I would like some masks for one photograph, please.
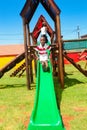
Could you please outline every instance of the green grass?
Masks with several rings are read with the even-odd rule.
[[[35,84],[31,84],[33,89],[29,91],[27,90],[26,81],[26,75],[24,74],[21,78],[15,77],[9,77],[9,73],[5,74],[0,80],[0,130],[26,130],[28,125],[31,113],[33,108],[35,93],[36,87],[35,89]],[[61,114],[65,123],[65,127],[70,130],[86,130],[87,128],[87,77],[86,77],[83,75],[71,65],[66,65],[65,69],[67,74],[66,73],[65,80],[65,89],[63,90],[61,89],[57,78],[54,78],[54,81],[57,98],[58,103],[59,103]]]
[[[1,79],[0,80],[0,130],[25,130],[26,128],[26,120],[28,123],[29,119],[33,106],[33,102],[35,93],[35,89],[34,89],[30,91],[27,90],[26,83],[26,79],[25,74],[23,77],[19,78],[15,77],[11,78],[7,75],[6,75]],[[32,87],[35,88],[35,85]]]
[[[71,65],[66,65],[65,69],[67,74],[66,73],[65,80],[65,89],[63,90],[59,89],[61,88],[56,86],[57,82],[57,78],[55,83],[56,89],[55,87],[56,91],[57,99],[60,105],[60,107],[61,113],[65,120],[67,120],[66,124],[67,126],[66,128],[70,127],[70,130],[86,130],[87,128],[87,122],[86,124],[87,120],[87,77],[86,77],[83,75]]]

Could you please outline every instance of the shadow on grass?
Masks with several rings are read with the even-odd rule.
[[[63,89],[61,88],[57,77],[55,77],[54,80],[54,84],[56,97],[57,103],[58,108],[60,109],[60,105],[62,96]]]
[[[0,89],[12,88],[16,88],[25,87],[27,85],[25,84],[10,84],[12,85],[7,84],[5,85],[0,85]]]
[[[73,87],[73,85],[78,84],[85,83],[78,80],[75,78],[70,78],[67,76],[65,76],[65,89],[69,87]]]
[[[26,87],[28,90],[27,85],[28,84],[7,84],[3,85],[4,84],[0,85],[0,89],[4,89],[8,88],[6,89],[11,88],[17,88]],[[36,84],[34,83],[32,83],[31,86],[32,89],[31,90],[36,88]]]
[[[27,85],[25,84],[10,84],[12,85],[7,84],[5,85],[0,85],[0,89],[4,89],[13,88],[17,88],[26,87],[27,89]],[[35,86],[35,84],[31,84],[32,89],[35,89],[36,84]]]
[[[66,76],[65,77],[65,83],[64,87],[66,88],[62,89],[60,85],[57,77],[54,78],[54,83],[56,96],[58,108],[60,109],[60,106],[62,98],[62,93],[64,90],[65,89],[70,88],[68,87],[73,87],[73,85],[78,84],[85,83],[83,82],[82,82],[74,78],[70,78]]]

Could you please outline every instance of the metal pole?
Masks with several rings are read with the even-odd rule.
[[[78,39],[80,39],[80,29],[78,25],[77,28]]]

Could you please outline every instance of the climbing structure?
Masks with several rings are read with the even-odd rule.
[[[44,72],[41,64],[38,59],[37,66],[37,72],[36,91],[36,96],[35,100],[34,107],[30,120],[29,127],[28,125],[28,130],[59,130],[65,130],[60,113],[60,112],[57,105],[55,93],[53,79],[51,62],[50,61],[48,62],[49,66],[49,72]],[[54,1],[48,0],[27,0],[20,14],[21,14],[23,20],[24,36],[25,55],[26,66],[27,82],[28,87],[30,90],[30,85],[31,81],[30,80],[32,67],[30,62],[29,64],[29,62],[31,58],[30,54],[31,54],[33,46],[34,48],[34,43],[30,43],[32,42],[30,36],[31,34],[29,26],[30,22],[35,11],[39,4],[40,3],[41,3],[48,13],[54,22],[55,26],[55,34],[56,38],[55,47],[56,47],[58,52],[57,54],[58,59],[58,63],[59,77],[62,88],[64,87],[64,83],[63,58],[63,51],[61,39],[60,28],[60,10]],[[45,93],[44,95],[42,94]],[[28,53],[29,51],[30,53]],[[29,65],[30,63],[30,67]],[[44,84],[43,82],[44,80]]]
[[[59,8],[55,3],[53,0],[52,1],[50,0],[27,0],[20,14],[22,17],[23,21],[24,37],[25,54],[26,67],[27,81],[27,85],[30,90],[30,78],[29,78],[31,74],[30,70],[32,70],[32,68],[31,64],[29,68],[28,64],[29,66],[29,59],[31,58],[29,54],[28,56],[28,52],[29,50],[31,54],[31,51],[33,42],[31,45],[30,33],[31,35],[29,24],[30,26],[30,22],[34,14],[35,11],[38,6],[40,2],[42,5],[46,10],[49,15],[52,19],[54,23],[55,27],[55,49],[56,47],[58,51],[57,55],[58,59],[58,75],[60,83],[62,88],[64,88],[64,73],[63,66],[64,68],[63,57],[63,49],[61,39],[60,23],[60,12],[61,12]]]

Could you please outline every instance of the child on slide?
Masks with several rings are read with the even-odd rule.
[[[46,41],[47,43],[47,39],[46,35],[41,35],[40,40],[40,45],[39,45],[34,49],[38,52],[39,56],[39,59],[42,64],[44,71],[48,71],[48,62],[49,56],[48,52],[51,50],[51,46],[47,45]]]

